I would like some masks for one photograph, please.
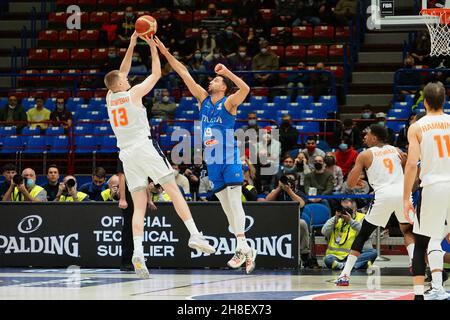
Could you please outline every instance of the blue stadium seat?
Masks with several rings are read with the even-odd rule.
[[[305,220],[309,227],[313,229],[315,228],[322,227],[330,217],[331,212],[329,207],[325,205],[316,203],[317,204],[307,204],[304,208],[301,214],[301,219]]]
[[[251,96],[249,102],[252,105],[260,105],[268,102],[268,98],[265,96]]]
[[[304,96],[297,96],[296,101],[297,102],[305,107],[309,107],[312,102],[313,104],[314,100],[312,96],[308,96],[302,95]]]
[[[198,111],[193,109],[191,110],[183,110],[177,109],[175,113],[175,117],[176,119],[180,118],[184,118],[188,119],[195,120],[199,119],[199,113]]]
[[[419,102],[417,106],[417,109],[425,109],[424,102],[423,100]]]
[[[76,110],[75,110],[77,115],[77,119],[80,118],[85,118],[87,117],[87,113],[92,110],[87,104],[81,104],[83,105],[78,105]]]
[[[74,134],[77,135],[85,135],[90,133],[88,127],[83,125],[78,125],[74,127]]]
[[[392,117],[398,119],[406,119],[410,116],[412,112],[411,109],[406,108],[404,109],[390,109],[387,114],[388,119],[390,117]]]
[[[257,114],[257,118],[260,119],[274,119],[276,115],[276,110],[256,110],[255,113]]]
[[[298,102],[290,102],[292,103],[288,103],[287,106],[288,109],[301,109],[306,107],[302,104]]]
[[[18,151],[22,151],[23,147],[23,143],[22,138],[21,136],[11,135],[13,136],[7,136],[2,139],[2,148],[0,151],[0,153],[14,153]]]
[[[44,102],[44,106],[51,111],[55,110],[56,104],[56,98],[49,98]]]
[[[410,105],[412,105],[410,106],[414,105],[414,96],[416,95],[405,95],[404,97],[404,101]]]
[[[22,98],[21,104],[25,110],[26,111],[27,111],[35,106],[35,99],[33,98],[24,98],[23,100]]]
[[[39,135],[40,133],[40,128],[36,127],[33,128],[28,126],[23,128],[21,134],[24,135]]]
[[[75,149],[77,153],[90,153],[98,150],[98,145],[100,144],[101,140],[96,137],[92,135],[84,135],[86,136],[81,136],[75,137]]]
[[[67,153],[68,151],[69,142],[68,141],[68,137],[64,135],[59,135],[61,136],[57,136],[53,137],[49,136],[47,141],[47,145],[50,145],[50,148],[49,153]]]
[[[119,151],[119,150],[117,147],[117,141],[115,135],[107,135],[102,138],[99,150],[97,151],[100,153],[115,153]]]
[[[317,144],[317,148],[321,149],[322,151],[327,152],[331,151],[331,149],[329,145],[326,141],[322,140],[319,140]]]
[[[197,108],[198,110],[197,104],[197,100],[193,97],[181,97],[177,109],[179,108],[183,110],[190,110],[194,108]]]
[[[161,134],[159,138],[159,145],[160,145],[162,149],[167,149],[172,146],[176,142],[172,142],[171,139],[171,135],[163,134]]]
[[[318,103],[311,103],[309,108],[315,112],[316,112],[318,118],[321,118],[326,119],[328,116],[328,112],[337,111],[336,108],[332,107],[326,107],[328,106],[320,102],[316,102]]]
[[[79,118],[78,121],[77,126],[82,126],[86,128],[88,134],[92,134],[95,126],[98,126],[98,124],[96,124],[92,123],[92,120],[88,118]]]
[[[319,113],[315,110],[307,109],[305,110],[300,110],[299,115],[300,115],[300,119],[311,118],[319,118]]]
[[[109,126],[103,125],[105,126],[97,126],[95,127],[93,132],[95,136],[99,137],[100,140],[102,136],[111,135],[113,134],[113,130],[112,130],[111,126],[107,125]]]
[[[14,126],[0,126],[0,139],[1,137],[1,136],[5,136],[14,135],[16,134],[16,127]]]
[[[100,116],[99,117],[100,120],[105,120],[109,121],[109,119],[108,110],[106,105],[102,105],[96,110],[95,111],[99,112]]]
[[[191,131],[194,124],[190,121],[178,121],[170,123],[173,126],[177,126],[186,130],[190,132]],[[179,119],[176,120],[188,120],[190,119],[186,119],[181,118]]]
[[[247,122],[243,121],[236,121],[235,124],[235,130],[239,129],[247,125]]]
[[[86,118],[91,120],[94,121],[100,121],[102,118],[102,116],[100,112],[98,111],[88,111],[86,115]]]
[[[337,105],[338,107],[337,101],[337,97],[335,96],[328,95],[326,96],[321,96],[319,99],[319,103],[325,104],[323,105],[326,106],[326,109],[332,111],[337,111]]]
[[[408,102],[395,102],[392,109],[407,109],[411,110],[411,107],[413,105]]]
[[[444,113],[449,114],[450,114],[450,109],[444,109]]]
[[[0,108],[1,108],[5,107],[8,103],[8,98],[6,97],[0,97]]]
[[[273,100],[273,102],[281,108],[282,108],[286,107],[289,102],[290,104],[291,98],[290,96],[275,96]]]
[[[98,107],[103,104],[106,104],[106,98],[100,97],[94,97],[89,100],[89,106],[94,107]]]
[[[404,126],[405,128],[405,123],[400,121],[387,121],[386,127],[391,129],[396,133],[398,133]],[[392,117],[388,117],[387,120],[392,119]]]
[[[54,135],[52,136],[64,134],[64,128],[61,126],[55,127],[57,126],[50,126],[52,127],[48,127],[45,131],[45,135]]]
[[[163,119],[161,118],[151,118],[149,122],[150,126],[159,126],[163,121]]]
[[[288,109],[285,109],[281,110],[277,110],[276,116],[278,121],[280,121],[283,116],[286,115],[290,115],[291,117],[291,119],[297,119],[301,118],[301,109],[292,109],[286,110]]]
[[[419,107],[414,110],[415,113],[419,113],[426,112],[426,109],[423,107],[419,108]]]
[[[303,133],[311,133],[320,132],[320,127],[318,122],[300,122],[295,126],[300,129],[298,130]],[[298,127],[302,127],[301,129]]]
[[[81,97],[71,97],[67,99],[66,104],[67,107],[69,111],[75,111],[78,105],[84,104],[84,99]]]
[[[27,138],[27,141],[23,152],[26,153],[41,153],[45,152],[47,148],[46,141],[46,137],[41,135],[34,135]]]

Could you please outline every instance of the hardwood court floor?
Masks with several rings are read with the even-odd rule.
[[[202,300],[241,300],[344,299],[370,300],[405,299],[412,299],[412,280],[405,266],[408,260],[404,257],[392,256],[389,262],[376,262],[373,274],[369,276],[363,271],[355,272],[351,279],[351,285],[346,288],[337,288],[332,282],[339,273],[328,270],[256,270],[252,275],[246,275],[240,270],[150,270],[152,277],[148,280],[139,280],[133,273],[121,272],[116,269],[10,269],[6,268],[0,269],[0,300],[135,300],[183,300],[187,299]]]

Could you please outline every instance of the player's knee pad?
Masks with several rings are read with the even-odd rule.
[[[358,252],[362,252],[362,251],[364,244],[369,238],[373,232],[377,227],[374,225],[370,223],[365,220],[363,220],[361,229],[356,238],[353,244],[351,249]]]
[[[428,237],[421,235],[415,234],[415,240],[414,253],[412,262],[413,272],[413,276],[424,276],[425,274],[426,263],[425,262],[425,253],[426,253],[429,241],[429,237]]]

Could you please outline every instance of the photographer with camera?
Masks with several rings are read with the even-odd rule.
[[[13,177],[9,188],[3,197],[3,201],[22,202],[26,201],[37,202],[47,202],[47,194],[45,190],[41,187],[36,185],[36,175],[34,170],[30,168],[23,169],[22,175],[17,174]]]
[[[109,188],[103,191],[102,190],[101,196],[104,202],[105,201],[111,201],[116,202],[120,200],[119,180],[119,176],[118,175],[114,175],[112,176],[111,176],[107,183],[108,187]]]
[[[353,243],[362,226],[362,221],[366,215],[357,211],[357,206],[355,201],[349,197],[341,200],[341,208],[337,210],[335,216],[329,219],[322,228],[321,232],[329,242],[324,259],[324,264],[329,268],[335,270],[342,270],[349,254]],[[372,248],[372,241],[370,237],[364,244],[363,250],[358,258],[354,267],[356,269],[367,269],[376,258],[377,254],[376,250]]]
[[[297,174],[299,179],[299,190],[303,192],[305,192],[304,188],[304,184],[305,176],[310,173],[311,173],[311,170],[309,164],[309,158],[307,154],[307,153],[300,151],[294,161],[294,164],[297,170]]]
[[[90,201],[89,196],[85,193],[77,191],[77,182],[75,176],[67,175],[63,180],[63,182],[59,184],[59,188],[58,192],[54,201],[65,202],[75,202]]]

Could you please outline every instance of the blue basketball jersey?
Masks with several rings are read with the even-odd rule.
[[[220,100],[214,105],[211,100],[211,96],[208,96],[202,103],[200,111],[200,115],[202,135],[202,140],[205,150],[205,162],[208,164],[216,163],[241,164],[239,152],[236,141],[234,137],[234,131],[236,116],[229,113],[225,106],[226,96]]]

